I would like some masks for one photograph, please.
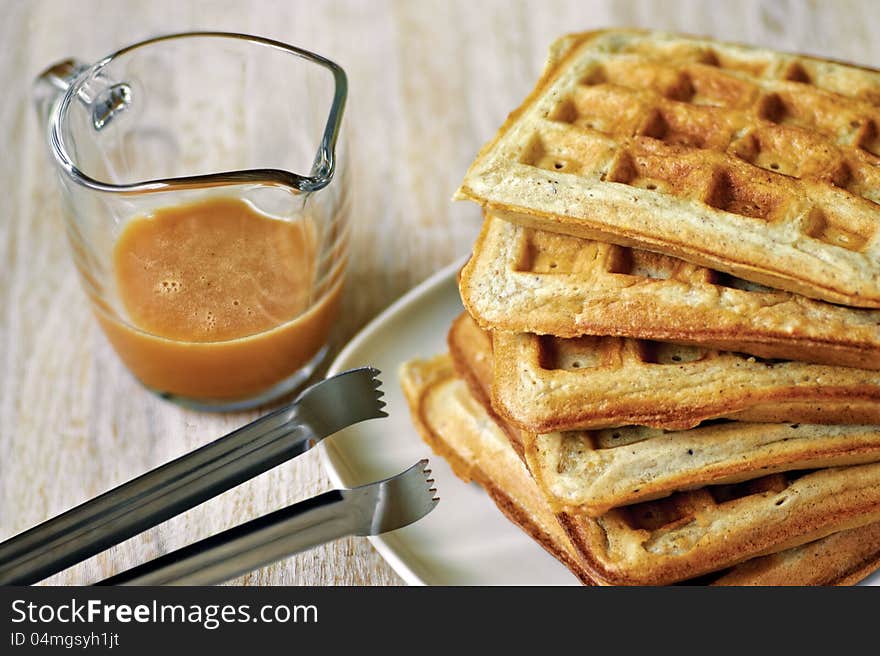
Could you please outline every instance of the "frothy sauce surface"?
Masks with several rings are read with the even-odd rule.
[[[162,208],[149,215],[136,217],[127,222],[115,244],[113,258],[117,293],[127,316],[121,319],[99,310],[98,319],[121,359],[144,384],[158,391],[202,401],[245,399],[257,395],[290,376],[311,360],[325,343],[337,313],[342,282],[342,265],[329,279],[315,282],[317,249],[314,225],[307,219],[287,222],[264,215],[237,198],[215,198],[195,203]]]
[[[259,333],[291,319],[308,307],[313,284],[315,246],[310,224],[272,219],[256,211],[243,201],[232,198],[220,198],[194,204],[162,208],[150,216],[136,217],[126,225],[114,248],[114,264],[119,295],[133,323],[145,331],[171,339],[202,342],[229,340]]]

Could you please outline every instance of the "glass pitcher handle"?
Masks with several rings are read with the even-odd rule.
[[[47,126],[54,103],[67,91],[71,84],[88,66],[73,59],[66,59],[51,66],[38,76],[34,84],[34,101],[40,121]],[[95,130],[101,130],[117,113],[130,106],[132,93],[129,85],[125,83],[116,83],[108,86],[95,98],[88,103],[92,111],[92,124]],[[83,98],[84,103],[89,99]]]
[[[36,78],[33,88],[33,101],[40,121],[44,126],[48,126],[49,119],[53,106],[65,93],[71,84],[88,66],[74,59],[66,59],[52,65],[46,69]]]

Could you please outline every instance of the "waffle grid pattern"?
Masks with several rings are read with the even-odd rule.
[[[713,50],[696,51],[693,62],[674,64],[620,54],[603,63],[594,63],[579,84],[555,106],[523,153],[520,162],[544,169],[654,190],[703,203],[720,210],[762,220],[798,223],[800,232],[830,244],[859,252],[874,239],[880,210],[880,108],[868,102],[852,100],[842,107],[838,95],[814,85],[804,63],[792,59],[778,72],[768,63],[752,65],[762,76],[744,72],[745,66],[724,67]],[[840,213],[836,208],[843,203],[856,212]]]
[[[628,530],[655,532],[672,530],[694,521],[699,514],[723,504],[754,495],[782,493],[792,481],[802,476],[805,472],[785,472],[770,475],[735,484],[707,486],[703,488],[674,494],[670,496],[619,508],[615,512]]]
[[[879,424],[880,375],[876,371],[761,358],[706,348],[645,340],[600,336],[568,338],[498,331],[492,335],[495,355],[493,403],[504,417],[521,428],[534,433],[613,427],[634,424],[667,429],[688,429],[707,419],[724,418],[764,422],[795,422],[825,424]]]
[[[538,87],[476,159],[457,196],[476,200],[505,218],[531,226],[659,250],[760,283],[830,301],[862,307],[880,307],[880,131],[880,72],[803,56],[655,34],[612,32],[586,35],[557,45],[571,50],[556,54]],[[777,256],[776,262],[767,260],[768,248]]]
[[[520,226],[488,215],[472,256],[462,272],[458,286],[467,309],[484,329],[573,337],[587,334],[621,336],[683,343],[774,358],[880,370],[880,312],[836,305],[777,290],[667,255]]]
[[[534,273],[548,275],[585,275],[600,285],[611,278],[606,273],[656,280],[672,280],[690,284],[709,284],[747,291],[778,294],[781,292],[724,273],[657,253],[603,242],[577,239],[524,227],[516,237],[522,255],[518,262],[509,262],[513,273]],[[868,311],[852,310],[863,314]]]

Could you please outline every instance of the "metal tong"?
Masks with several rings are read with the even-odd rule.
[[[258,518],[175,551],[101,581],[96,585],[215,585],[257,568],[332,540],[349,535],[375,535],[406,526],[425,516],[437,504],[426,460],[422,460],[403,472],[387,479],[352,489],[333,490]]]
[[[386,416],[376,368],[362,368],[345,372],[320,382],[303,391],[295,401],[209,444],[155,469],[0,544],[0,584],[30,584],[63,570],[207,500],[306,451],[324,438],[360,421]],[[277,535],[269,528],[279,522],[289,530],[298,524],[293,519],[317,521],[319,516],[299,503],[289,508],[270,514],[192,546],[196,547],[211,540],[221,541],[232,539],[238,549],[259,543],[258,537],[244,538],[248,532],[267,538]],[[334,491],[302,503],[339,510],[341,506],[330,498],[341,494],[344,509],[361,506],[344,500],[358,498],[357,489],[349,491]],[[397,489],[380,481],[377,490]],[[329,520],[330,515],[321,514],[319,524]],[[267,548],[263,554],[280,553]],[[261,556],[252,562],[268,562]]]

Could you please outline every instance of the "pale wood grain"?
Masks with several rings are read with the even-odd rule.
[[[77,2],[7,0],[1,2],[0,115],[0,177],[5,187],[0,209],[0,540],[139,473],[205,443],[252,418],[256,414],[210,415],[185,410],[150,396],[122,367],[93,321],[68,256],[53,175],[29,101],[30,80],[47,64],[71,54],[90,62],[120,46],[155,34],[199,28],[250,32],[301,45],[335,58],[350,74],[351,96],[347,119],[354,198],[352,253],[344,310],[333,341],[337,348],[401,293],[468,250],[480,223],[476,208],[448,201],[473,154],[529,90],[540,70],[548,43],[562,33],[607,26],[639,26],[683,31],[880,66],[880,20],[873,2],[724,2],[687,0],[607,2],[350,1],[192,2],[181,0],[92,0]],[[65,584],[91,582],[242,521],[330,487],[316,454],[310,453],[49,580]],[[364,539],[346,539],[237,579],[240,584],[398,584],[402,582]]]

